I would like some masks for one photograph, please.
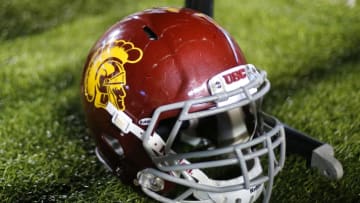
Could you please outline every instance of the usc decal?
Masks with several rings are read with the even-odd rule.
[[[228,84],[228,85],[232,83],[240,80],[244,78],[246,78],[246,73],[245,69],[240,69],[238,70],[237,70],[225,75],[223,75],[224,81],[225,79],[226,84]]]
[[[143,55],[142,50],[134,46],[132,42],[121,40],[116,40],[116,41],[102,47],[95,52],[89,62],[84,79],[84,93],[88,102],[93,102],[94,106],[98,108],[106,108],[107,103],[110,102],[119,110],[125,110],[125,105],[124,100],[126,96],[125,86],[126,84],[126,72],[125,67],[127,63],[131,64],[139,62]]]

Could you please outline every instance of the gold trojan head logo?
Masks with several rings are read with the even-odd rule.
[[[133,43],[122,40],[118,40],[99,49],[90,60],[87,71],[86,70],[84,81],[84,90],[87,101],[94,103],[95,107],[100,108],[106,108],[107,103],[110,102],[119,110],[125,110],[125,105],[124,100],[126,96],[125,88],[126,82],[126,71],[124,67],[126,63],[136,63],[141,60],[143,53],[141,49],[135,47]]]

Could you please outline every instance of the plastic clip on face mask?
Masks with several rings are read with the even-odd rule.
[[[95,136],[98,158],[124,181],[141,187],[144,193],[160,202],[254,202],[263,194],[263,202],[269,202],[274,178],[284,165],[285,157],[285,140],[283,127],[277,120],[261,111],[261,101],[270,88],[265,72],[246,62],[238,46],[226,32],[206,16],[187,9],[173,9],[163,8],[149,10],[132,15],[115,25],[100,38],[91,51],[84,71],[83,90],[85,111],[89,126]],[[109,78],[118,78],[115,72],[122,75],[121,93],[113,88],[104,89],[98,88],[107,85],[106,80],[96,76],[103,75]],[[121,107],[111,98],[121,98]],[[97,97],[102,105],[91,99]],[[194,32],[188,33],[190,27]]]

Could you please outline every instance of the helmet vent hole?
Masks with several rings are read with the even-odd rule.
[[[143,29],[144,31],[147,35],[150,40],[158,40],[158,36],[157,35],[152,29],[147,26],[144,26]]]
[[[103,136],[104,141],[108,144],[119,157],[122,158],[124,157],[124,151],[121,145],[118,140],[113,137],[106,135]]]

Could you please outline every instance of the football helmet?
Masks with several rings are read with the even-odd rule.
[[[274,177],[283,167],[285,159],[285,139],[283,126],[279,121],[261,110],[262,99],[269,90],[270,85],[265,72],[247,63],[238,45],[228,33],[208,16],[188,9],[164,8],[155,8],[133,14],[116,23],[98,40],[92,48],[85,63],[81,87],[81,92],[87,123],[96,141],[96,153],[99,159],[124,182],[140,188],[147,195],[161,202],[253,202],[263,194],[263,201],[268,202],[270,198]]]

